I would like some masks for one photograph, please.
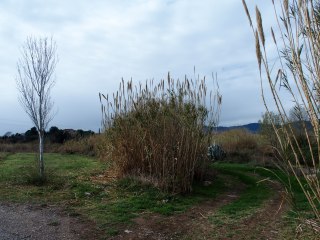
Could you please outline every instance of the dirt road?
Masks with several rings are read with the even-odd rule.
[[[88,239],[96,239],[97,237],[96,233],[91,230],[94,229],[93,224],[84,223],[77,218],[69,216],[57,207],[53,207],[29,205],[4,204],[0,202],[0,240],[7,240],[54,240],[58,239],[65,240]]]

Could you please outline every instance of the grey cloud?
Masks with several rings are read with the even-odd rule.
[[[2,50],[0,54],[0,87],[8,89],[7,93],[0,95],[0,117],[6,116],[6,122],[0,120],[0,135],[7,131],[26,131],[26,125],[31,124],[17,102],[17,94],[14,83],[14,77],[16,73],[15,64],[19,57],[19,48],[28,35],[53,35],[58,45],[59,62],[56,73],[56,84],[52,93],[58,113],[52,123],[58,127],[91,129],[96,130],[100,127],[100,118],[98,92],[111,93],[117,89],[122,76],[127,81],[132,77],[135,82],[153,78],[158,79],[165,78],[169,70],[174,78],[183,78],[185,74],[193,78],[193,67],[196,66],[196,72],[211,79],[211,73],[217,72],[223,97],[223,110],[221,120],[221,125],[239,121],[254,121],[260,117],[262,105],[259,101],[259,84],[257,78],[253,37],[240,0],[217,1],[181,1],[143,0],[109,1],[97,0],[89,1],[85,0],[77,1],[50,0],[10,1],[0,1],[0,46]],[[8,120],[13,122],[18,119],[24,122],[15,126],[8,124]]]

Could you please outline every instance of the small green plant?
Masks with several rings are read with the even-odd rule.
[[[118,92],[113,95],[113,99],[110,100],[108,95],[99,94],[102,105],[103,123],[106,138],[109,144],[105,151],[109,161],[112,161],[119,176],[133,176],[151,183],[163,190],[177,193],[182,192],[191,192],[193,179],[201,179],[205,174],[208,168],[207,148],[210,144],[212,135],[208,134],[204,131],[206,126],[213,127],[218,123],[221,101],[221,97],[217,89],[207,97],[206,78],[193,80],[186,77],[184,81],[173,80],[168,73],[167,81],[163,80],[158,84],[148,80],[145,85],[133,86],[132,81],[126,83],[122,80]]]

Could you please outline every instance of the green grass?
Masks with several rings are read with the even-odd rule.
[[[247,176],[245,176],[249,178],[247,178],[246,182],[250,181],[251,182],[255,182],[249,185],[247,185],[247,189],[240,196],[237,200],[233,202],[222,207],[219,211],[232,217],[245,216],[249,214],[253,211],[261,206],[265,200],[269,198],[271,196],[271,192],[269,188],[264,184],[257,184],[257,179],[253,177]]]
[[[256,176],[252,174],[254,169],[251,165],[237,164],[223,163],[219,163],[212,166],[221,173],[229,176],[235,178],[235,181],[239,181],[246,185],[246,187],[237,200],[223,206],[214,215],[210,216],[209,220],[214,223],[219,225],[228,222],[233,222],[237,220],[248,216],[252,214],[269,198],[270,198],[272,193],[269,187],[264,183],[258,183],[260,179]]]
[[[71,155],[51,154],[44,154],[47,177],[48,181],[44,184],[39,186],[35,184],[38,177],[37,170],[37,156],[33,153],[25,154],[13,154],[9,155],[0,162],[0,200],[19,202],[30,201],[35,202],[39,201],[54,202],[65,200],[72,198],[76,190],[71,187],[78,184],[79,181],[84,182],[89,181],[89,177],[101,171],[105,168],[104,165],[93,159],[88,157]]]
[[[262,178],[280,179],[284,182],[290,180],[299,210],[308,210],[305,199],[292,179],[288,179],[284,174],[277,170],[272,172],[259,168],[243,164],[218,163],[211,166],[219,172],[212,185],[205,186],[201,183],[194,183],[192,194],[182,195],[175,195],[167,194],[150,185],[128,178],[112,182],[100,182],[92,181],[92,177],[100,175],[107,169],[106,165],[93,158],[75,155],[45,154],[45,161],[48,180],[44,185],[35,185],[37,156],[33,154],[20,154],[2,155],[0,162],[0,201],[38,203],[46,203],[62,205],[69,211],[70,215],[81,216],[93,220],[102,229],[106,230],[108,234],[113,235],[117,234],[122,226],[130,224],[132,219],[144,213],[158,213],[166,216],[186,211],[190,207],[203,201],[214,199],[220,194],[242,184],[246,186],[237,199],[221,207],[215,215],[211,216],[209,220],[216,224],[224,224],[228,222],[237,221],[254,213],[272,194],[268,186],[264,183],[256,184]]]
[[[72,215],[82,215],[94,220],[101,227],[108,230],[111,234],[117,232],[117,226],[123,224],[130,224],[130,220],[143,212],[149,212],[170,215],[186,211],[191,206],[205,200],[214,198],[223,192],[227,190],[224,179],[218,177],[214,180],[214,184],[204,187],[202,183],[195,183],[193,186],[193,193],[186,195],[173,195],[167,194],[147,184],[131,179],[124,179],[114,182],[102,183],[92,182],[91,177],[96,176],[104,172],[107,166],[93,158],[75,155],[45,154],[45,163],[48,181],[42,185],[38,185],[33,181],[37,176],[36,166],[38,157],[34,154],[27,154],[14,154],[6,156],[0,163],[0,201],[44,203],[59,204],[63,203]]]
[[[144,213],[158,213],[164,215],[170,215],[186,211],[189,207],[202,201],[215,198],[219,194],[224,191],[226,188],[222,179],[217,178],[214,184],[205,187],[199,184],[195,184],[193,193],[186,195],[172,195],[164,193],[157,189],[151,186],[132,179],[124,179],[117,182],[112,186],[109,186],[109,191],[106,198],[102,199],[93,199],[89,202],[87,201],[86,207],[81,209],[82,213],[88,215],[93,219],[98,220],[99,226],[103,228],[125,223],[130,224],[131,220],[143,212]]]
[[[214,168],[220,169],[225,172],[231,171],[232,172],[236,171],[241,172],[245,174],[255,174],[260,176],[260,180],[261,178],[279,181],[283,186],[283,187],[287,188],[289,192],[291,192],[292,196],[293,212],[297,212],[301,213],[305,211],[308,212],[311,210],[307,200],[300,186],[294,176],[288,176],[286,173],[279,169],[273,168],[275,169],[270,169],[244,164],[216,163],[218,164],[214,164]],[[304,185],[306,180],[301,180]]]
[[[260,168],[259,167],[256,171],[259,175],[274,180],[280,181],[283,185],[285,187],[291,192],[292,196],[292,201],[294,210],[299,212],[311,210],[310,206],[298,182],[295,178],[294,176],[287,176],[284,172],[280,171],[282,170],[274,169],[270,171],[266,169]],[[305,180],[301,179],[302,184],[306,184]]]
[[[217,226],[221,226],[227,224],[231,224],[231,226],[238,223],[238,221],[251,215],[263,204],[265,200],[269,198],[272,193],[265,183],[267,181],[257,184],[257,181],[264,179],[275,180],[281,183],[283,187],[287,188],[291,194],[291,202],[290,209],[283,217],[284,224],[279,232],[279,234],[285,238],[291,238],[297,227],[301,223],[300,219],[310,219],[314,218],[310,207],[306,198],[294,176],[289,176],[279,169],[268,169],[247,164],[219,163],[216,163],[212,166],[223,174],[227,174],[236,178],[247,185],[247,189],[241,195],[238,200],[232,202],[222,207],[213,215],[209,217],[209,221],[210,221]],[[309,239],[308,234],[312,235],[312,231],[304,229],[305,239]]]
[[[293,201],[294,207],[297,211],[310,210],[307,200],[304,195],[297,181],[294,176],[289,176],[284,172],[279,169],[273,168],[275,169],[270,169],[259,167],[254,166],[246,164],[219,163],[213,164],[214,168],[221,169],[226,172],[229,171],[233,172],[235,171],[239,171],[246,174],[249,173],[258,175],[262,178],[279,181],[285,187],[292,192],[293,196]],[[301,180],[303,185],[305,184],[305,180]]]
[[[9,154],[9,153],[4,152],[0,152],[0,161],[5,159]]]

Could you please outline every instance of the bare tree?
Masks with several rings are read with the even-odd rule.
[[[309,118],[307,110],[305,108],[298,105],[291,108],[288,113],[289,116],[288,117],[290,122],[298,122],[309,121]]]
[[[52,75],[53,75],[57,62],[56,48],[56,44],[53,40],[46,37],[42,38],[28,37],[22,48],[22,55],[17,64],[18,74],[16,80],[18,89],[20,93],[19,100],[25,111],[28,115],[37,129],[39,137],[39,174],[41,179],[45,178],[44,167],[43,153],[44,151],[44,134],[49,122],[51,121],[53,117],[52,113],[53,103],[50,96],[50,91],[55,82]]]

